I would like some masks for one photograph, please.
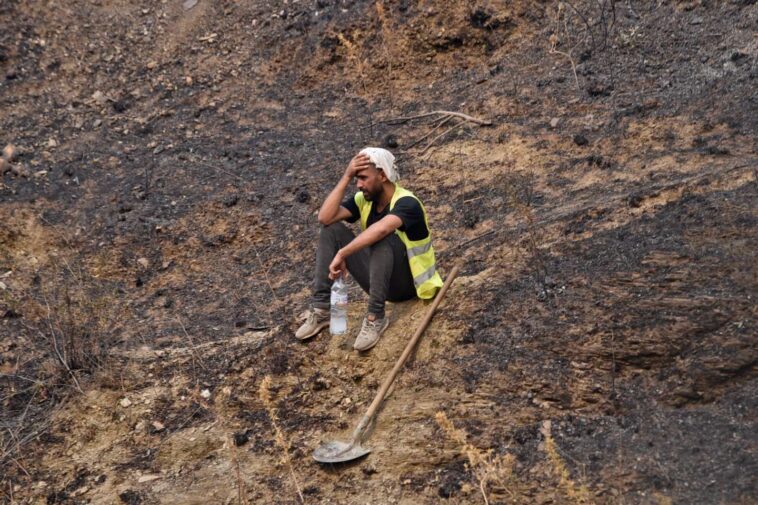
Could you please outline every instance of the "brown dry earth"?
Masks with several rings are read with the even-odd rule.
[[[0,496],[4,503],[182,504],[203,503],[519,503],[746,504],[758,502],[756,416],[757,152],[758,5],[753,1],[480,1],[469,3],[427,1],[56,1],[4,0],[0,8],[0,145],[15,144],[16,155],[3,163],[0,184]],[[385,403],[368,442],[374,452],[352,465],[320,466],[310,456],[321,441],[349,436],[427,308],[421,301],[390,306],[393,323],[376,348],[360,356],[351,349],[351,335],[297,342],[291,337],[308,300],[320,203],[352,155],[364,145],[386,145],[397,153],[403,182],[426,202],[442,272],[461,262],[464,269]],[[439,116],[389,121],[437,110],[458,111],[493,122],[487,127]],[[351,287],[350,325],[355,331],[363,315],[365,295]],[[459,434],[441,429],[436,413],[444,412]],[[258,392],[265,376],[271,377],[268,407]]]

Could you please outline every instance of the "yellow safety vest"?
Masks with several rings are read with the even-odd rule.
[[[417,200],[422,210],[427,229],[429,233],[427,237],[421,240],[413,241],[408,238],[406,233],[398,229],[394,231],[399,237],[406,247],[410,267],[418,297],[422,299],[432,299],[444,284],[436,268],[434,251],[431,241],[431,234],[425,209],[420,200],[411,192],[395,183],[395,191],[389,205],[389,211],[393,209],[398,199],[408,196]],[[357,192],[354,198],[359,210],[362,230],[366,230],[372,202],[366,200],[362,192]]]

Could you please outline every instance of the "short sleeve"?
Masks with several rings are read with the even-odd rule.
[[[345,220],[350,223],[356,222],[360,217],[360,212],[358,207],[355,201],[354,196],[346,197],[340,205],[345,208],[351,212],[351,216]]]
[[[425,239],[429,234],[424,217],[423,211],[419,202],[414,197],[406,196],[398,199],[393,208],[389,213],[400,218],[403,224],[399,229],[407,234],[408,239],[413,241]]]

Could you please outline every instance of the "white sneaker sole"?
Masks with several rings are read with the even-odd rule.
[[[317,326],[316,327],[312,332],[303,336],[297,337],[299,336],[295,335],[295,338],[302,341],[307,340],[315,336],[319,333],[325,328],[326,328],[330,325],[329,321],[325,321]]]
[[[375,346],[379,341],[382,335],[389,326],[389,319],[385,317],[385,323],[381,329],[378,333],[377,338],[373,342],[366,346],[362,347],[358,347],[356,342],[353,346],[354,350],[361,352],[369,350]]]

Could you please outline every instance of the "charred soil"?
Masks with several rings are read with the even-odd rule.
[[[4,503],[521,503],[746,504],[758,501],[756,301],[758,281],[757,152],[758,5],[753,1],[479,1],[468,4],[433,0],[101,1],[40,2],[4,0],[0,13],[0,145],[13,144],[0,163],[0,493]],[[370,353],[354,354],[350,335],[297,342],[292,336],[309,298],[319,205],[355,152],[368,144],[396,151],[403,183],[425,202],[442,273],[461,260],[464,269],[388,397],[372,431],[369,457],[345,466],[318,466],[310,455],[322,440],[348,437],[423,315],[426,305],[417,301],[389,306],[393,324]],[[365,299],[356,286],[351,287],[350,326],[359,327]],[[475,122],[435,111],[455,111],[485,122]]]

